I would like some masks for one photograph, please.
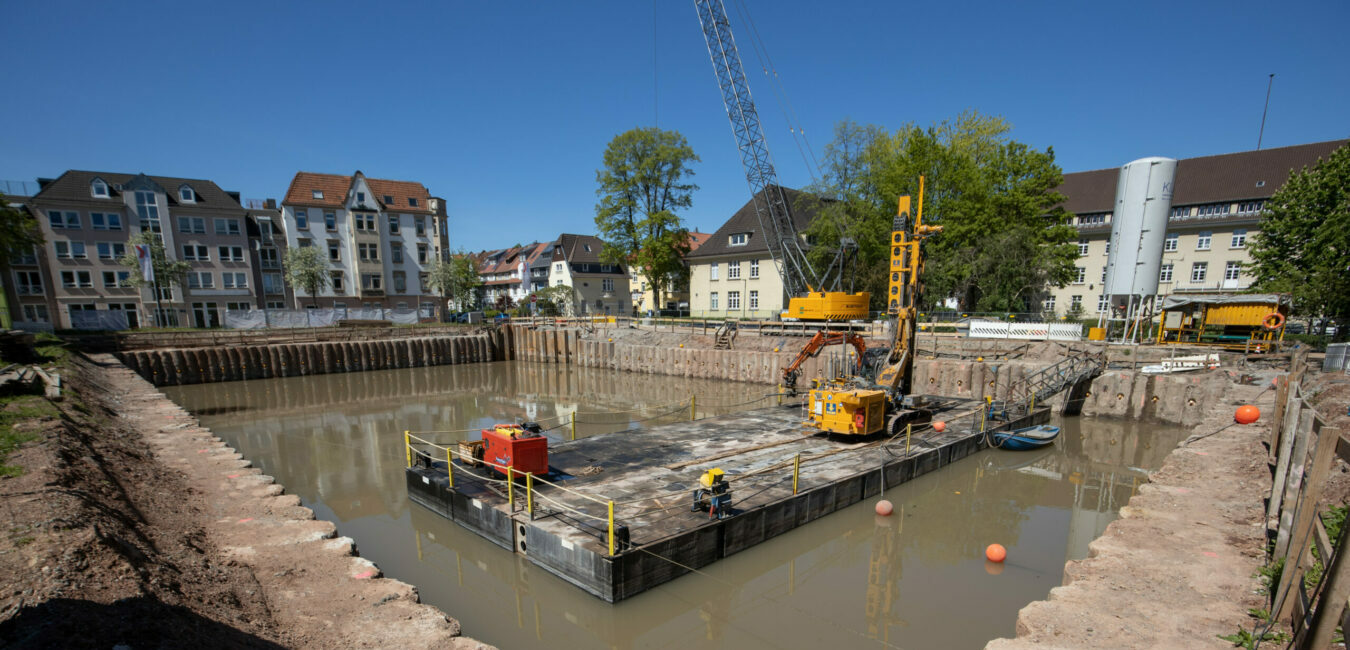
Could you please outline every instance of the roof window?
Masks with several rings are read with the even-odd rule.
[[[109,189],[107,183],[100,178],[94,178],[91,183],[91,193],[93,197],[100,198],[109,198]]]
[[[394,203],[393,198],[391,195],[384,195],[383,200],[386,205],[391,205]]]
[[[745,246],[748,241],[748,233],[734,233],[729,236],[729,246]]]
[[[322,190],[314,189],[316,190],[312,190],[312,199],[324,199],[324,194]]]
[[[189,186],[185,184],[179,188],[179,193],[180,201],[187,203],[196,203],[196,196],[194,190]]]
[[[587,244],[583,244],[584,250],[587,252],[591,252],[591,247]]]
[[[413,197],[409,197],[408,200],[410,206],[414,207],[418,207],[419,203],[417,199]]]

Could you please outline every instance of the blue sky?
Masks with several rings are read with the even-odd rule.
[[[699,156],[693,208],[683,215],[688,226],[711,232],[750,196],[690,0],[394,3],[307,2],[155,3],[10,2],[5,5],[7,102],[0,137],[0,180],[32,180],[75,168],[208,178],[247,197],[280,197],[297,169],[420,181],[448,201],[455,245],[478,250],[593,229],[595,171],[607,141],[622,130],[654,124],[684,133]],[[1053,146],[1065,171],[1112,167],[1145,155],[1188,157],[1255,148],[1268,72],[1276,73],[1264,147],[1350,137],[1350,57],[1343,48],[1348,2],[960,2],[938,3],[738,0],[727,5],[781,178],[786,185],[804,186],[811,178],[783,119],[786,108],[761,72],[737,7],[747,8],[812,148],[819,152],[841,118],[895,128],[910,121],[926,125],[971,109],[1008,118],[1018,139],[1038,148]]]

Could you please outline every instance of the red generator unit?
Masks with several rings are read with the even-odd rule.
[[[548,439],[538,431],[538,426],[528,422],[524,426],[515,424],[499,424],[490,429],[481,429],[484,447],[483,452],[483,460],[498,473],[505,474],[507,466],[513,469],[513,476],[527,473],[541,476],[549,474],[548,459]]]

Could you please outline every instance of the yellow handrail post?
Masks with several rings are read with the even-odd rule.
[[[513,466],[508,466],[506,470],[508,494],[508,502],[510,506],[510,511],[514,513],[514,492],[513,487],[514,483],[513,476]]]
[[[793,493],[794,495],[798,494],[798,485],[800,466],[801,454],[797,453],[794,459],[793,480]]]
[[[410,439],[411,435],[409,430],[405,430],[405,443],[406,465],[409,469],[413,466],[412,459],[412,452]]]
[[[574,410],[571,414],[571,432],[570,439],[574,441],[576,440],[576,413]]]
[[[615,554],[615,536],[614,513],[614,503],[612,500],[608,502],[608,547],[609,555],[612,556]]]
[[[986,427],[986,420],[988,412],[988,408],[986,407],[981,409],[981,425],[980,430],[982,434],[985,433]]]
[[[527,512],[532,520],[533,518],[533,502],[532,498],[533,484],[533,473],[527,472],[526,475],[527,501]]]
[[[696,395],[691,395],[690,412],[690,421],[696,420],[695,419],[696,399]]]
[[[912,426],[912,422],[906,424],[906,458],[910,453],[911,444]]]
[[[784,388],[782,384],[777,385],[777,405],[782,407],[783,400]]]
[[[1031,396],[1030,405],[1028,410],[1028,414],[1034,411],[1035,401],[1036,397],[1034,391]]]
[[[452,453],[451,448],[447,446],[446,449],[447,471],[448,488],[454,488]]]

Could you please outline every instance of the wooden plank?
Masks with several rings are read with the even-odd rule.
[[[1310,410],[1301,409],[1298,428],[1295,437],[1284,494],[1284,506],[1280,511],[1275,551],[1276,558],[1288,554],[1294,521],[1295,510],[1301,505],[1297,498],[1303,490],[1308,446],[1314,437],[1313,430],[1314,419]],[[1307,504],[1308,507],[1315,507],[1315,504]]]
[[[1340,550],[1333,557],[1324,574],[1324,581],[1327,581],[1315,610],[1310,626],[1311,632],[1298,641],[1298,647],[1302,650],[1316,649],[1321,650],[1329,647],[1336,629],[1344,617],[1347,601],[1350,597],[1350,562],[1345,551],[1350,545],[1347,540],[1350,535],[1350,526],[1343,526],[1339,537],[1338,546]]]
[[[1318,553],[1318,557],[1323,559],[1324,567],[1327,565],[1326,559],[1331,557],[1334,553],[1325,526],[1319,516],[1315,521],[1313,529],[1313,541]]]
[[[1289,387],[1289,375],[1285,374],[1277,378],[1278,382],[1274,411],[1272,415],[1268,449],[1269,455],[1272,459],[1276,457],[1281,438],[1284,415],[1287,409],[1290,394]]]
[[[1291,532],[1289,548],[1284,566],[1285,573],[1290,574],[1300,584],[1305,569],[1309,566],[1309,542],[1312,536],[1312,528],[1319,518],[1317,514],[1323,495],[1325,483],[1333,461],[1337,441],[1340,436],[1339,431],[1331,428],[1323,428],[1317,435],[1315,458],[1304,480],[1297,515]],[[1276,620],[1280,620],[1289,612],[1290,604],[1287,599],[1285,604],[1276,614]],[[1310,432],[1315,428],[1310,416],[1307,425]]]
[[[1294,431],[1298,420],[1298,412],[1301,407],[1301,402],[1291,398],[1289,406],[1284,415],[1282,426],[1281,442],[1277,458],[1275,472],[1270,496],[1268,500],[1267,521],[1276,518],[1279,514],[1283,500],[1284,488],[1287,478],[1295,435]],[[1297,386],[1293,385],[1291,389],[1291,395],[1296,393]]]

